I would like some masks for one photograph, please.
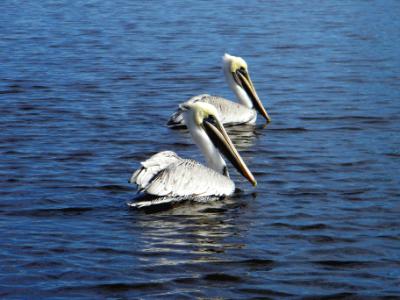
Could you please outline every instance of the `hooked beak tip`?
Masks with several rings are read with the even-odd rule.
[[[260,111],[259,109],[260,114],[265,118],[267,124],[271,122],[271,118],[268,113],[267,113],[265,109],[261,109]]]
[[[265,119],[267,124],[271,122],[271,118],[265,109],[261,109],[261,111],[259,111]]]

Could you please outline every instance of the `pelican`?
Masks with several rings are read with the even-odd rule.
[[[186,126],[183,116],[183,110],[181,106],[189,103],[202,102],[209,103],[215,106],[220,115],[222,123],[227,125],[248,124],[255,124],[257,117],[256,109],[265,119],[268,124],[271,120],[268,114],[258,96],[249,75],[247,64],[244,59],[226,54],[223,57],[223,68],[226,80],[232,90],[236,95],[240,103],[233,102],[221,97],[215,96],[211,96],[207,94],[202,94],[191,98],[179,106],[178,110],[172,115],[167,123],[168,126],[174,128]]]
[[[257,182],[239,154],[226,132],[220,120],[218,111],[213,105],[202,102],[194,102],[181,105],[184,120],[193,139],[205,157],[208,167],[190,159],[182,158],[172,151],[165,151],[157,153],[142,163],[140,168],[134,172],[130,179],[130,183],[136,184],[143,195],[155,196],[156,200],[127,203],[128,205],[138,208],[150,205],[176,201],[181,199],[222,197],[232,195],[235,190],[235,183],[230,179],[226,164],[220,153],[225,156],[240,173],[256,187]]]

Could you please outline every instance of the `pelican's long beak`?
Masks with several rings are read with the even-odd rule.
[[[241,86],[246,92],[252,101],[253,105],[258,112],[266,119],[267,123],[271,122],[271,119],[259,98],[257,94],[253,84],[247,71],[243,69],[239,69],[232,73],[232,74],[237,84]]]
[[[257,182],[251,172],[248,168],[233,144],[222,124],[218,119],[214,119],[215,121],[215,125],[206,119],[205,119],[203,123],[206,132],[210,138],[213,143],[235,167],[253,186],[257,186]]]

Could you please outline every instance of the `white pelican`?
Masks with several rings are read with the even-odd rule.
[[[185,102],[183,104],[198,102],[205,102],[214,105],[218,111],[223,124],[235,125],[240,124],[255,124],[257,116],[256,109],[266,120],[268,124],[271,120],[268,114],[258,96],[249,75],[247,64],[241,57],[237,57],[226,54],[223,57],[223,68],[226,80],[232,90],[236,95],[240,103],[233,102],[221,97],[204,94],[192,97],[192,98]],[[182,103],[178,110],[172,115],[167,123],[168,127],[182,127],[186,125],[183,117]]]
[[[235,184],[229,177],[226,164],[220,153],[230,160],[237,170],[255,186],[256,180],[240,156],[227,134],[220,120],[217,109],[208,103],[196,102],[181,105],[182,113],[191,135],[205,157],[207,162],[207,167],[193,160],[181,158],[172,151],[163,151],[152,156],[147,160],[141,163],[141,167],[132,174],[130,182],[136,184],[143,195],[156,196],[150,201],[141,201],[128,204],[136,208],[184,199],[228,196],[234,194]]]

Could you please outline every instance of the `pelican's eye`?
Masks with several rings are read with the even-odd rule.
[[[243,66],[239,68],[238,70],[239,74],[240,72],[241,74],[246,76],[247,72],[247,71]]]
[[[216,125],[216,119],[214,115],[208,115],[208,117],[203,120],[208,122],[214,125]]]

